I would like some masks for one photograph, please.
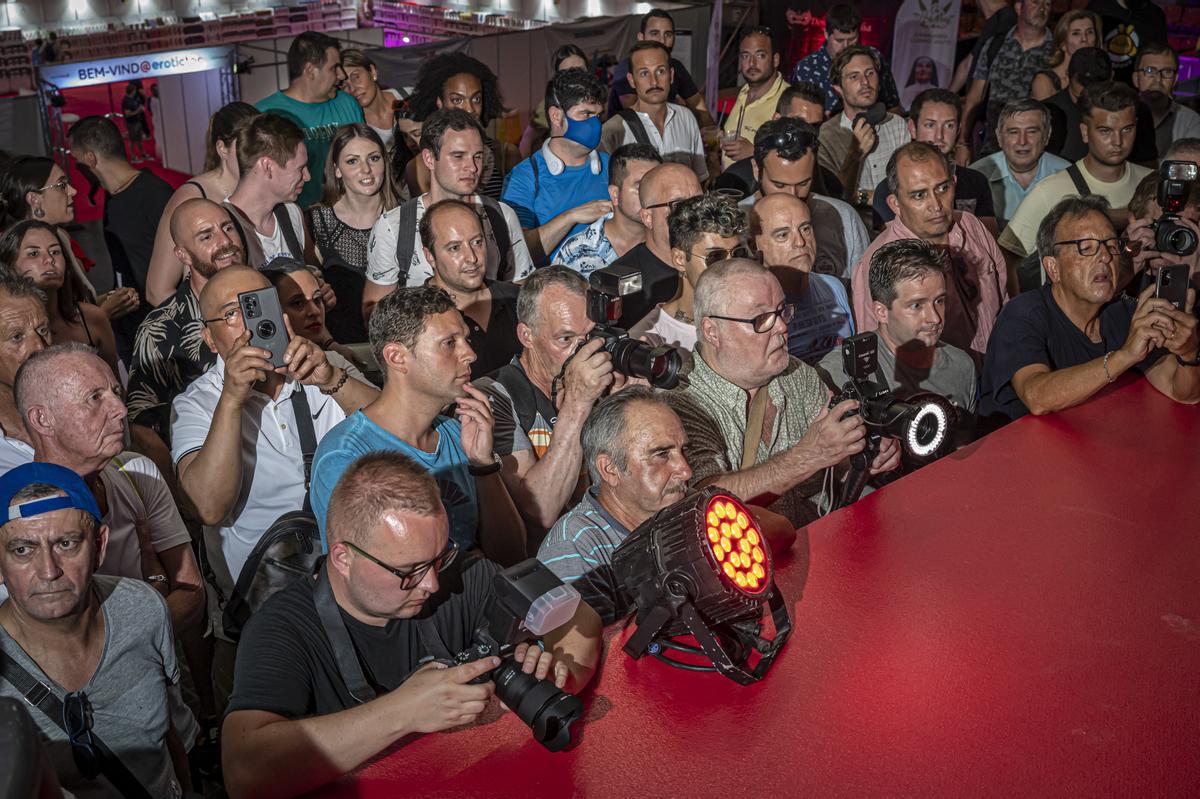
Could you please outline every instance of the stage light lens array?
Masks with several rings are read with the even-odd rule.
[[[761,533],[747,509],[735,500],[725,495],[716,495],[709,503],[706,515],[708,548],[718,571],[726,581],[747,594],[756,595],[765,591],[768,583],[767,563]]]

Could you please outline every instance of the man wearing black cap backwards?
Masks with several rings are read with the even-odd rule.
[[[186,778],[186,762],[168,714],[168,689],[180,679],[165,602],[149,584],[136,580],[93,574],[105,554],[108,533],[95,498],[79,475],[53,463],[29,463],[9,470],[0,479],[0,576],[11,595],[0,608],[0,695],[24,699],[48,744],[49,758],[63,787],[78,797],[180,797],[182,790],[176,774]]]

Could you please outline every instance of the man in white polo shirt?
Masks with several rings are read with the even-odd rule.
[[[695,115],[688,108],[666,101],[673,77],[669,52],[660,41],[638,41],[631,50],[628,80],[635,90],[637,99],[633,104],[613,115],[603,126],[599,150],[611,154],[621,145],[637,143],[649,144],[657,150],[665,162],[676,162],[690,166],[702,182],[708,177],[705,152]]]
[[[204,527],[205,548],[218,591],[227,597],[253,547],[265,531],[284,513],[301,509],[305,498],[305,479],[300,436],[296,424],[298,400],[292,396],[302,391],[317,442],[350,412],[371,401],[379,392],[330,364],[322,350],[302,336],[291,336],[284,358],[287,366],[273,370],[266,350],[248,346],[249,335],[238,305],[238,293],[271,287],[266,277],[249,268],[227,267],[209,280],[200,296],[204,342],[219,355],[216,364],[172,401],[172,457],[176,464],[181,491],[191,500]],[[220,692],[227,693],[232,683],[232,647],[218,646],[213,678]],[[212,633],[221,636],[219,603],[209,602]]]

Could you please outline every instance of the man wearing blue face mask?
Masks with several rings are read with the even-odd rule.
[[[501,199],[516,211],[534,262],[546,263],[565,239],[612,210],[607,183],[608,155],[597,151],[601,135],[601,114],[605,92],[595,77],[581,69],[569,69],[557,73],[548,85],[545,102],[551,134],[540,150],[517,165],[507,177]]]

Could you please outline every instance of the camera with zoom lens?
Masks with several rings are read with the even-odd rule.
[[[578,697],[562,691],[551,680],[538,678],[523,671],[511,654],[517,645],[548,633],[570,622],[581,600],[578,590],[566,585],[538,560],[531,558],[494,575],[492,596],[484,613],[485,622],[476,630],[474,642],[470,648],[456,655],[450,665],[459,665],[492,656],[502,657],[501,666],[471,681],[475,684],[494,680],[496,696],[531,728],[535,739],[550,751],[559,751],[572,744],[571,726],[582,715],[582,704]]]
[[[905,400],[898,399],[879,374],[878,359],[878,337],[873,331],[846,338],[842,344],[843,368],[849,380],[831,398],[829,408],[847,400],[857,400],[860,408],[846,413],[843,418],[861,414],[866,426],[867,442],[865,449],[851,458],[851,475],[844,485],[839,507],[850,504],[860,495],[868,477],[870,464],[878,453],[881,438],[898,439],[904,453],[922,462],[934,458],[946,441],[957,416],[954,406],[943,396],[930,392],[917,393]]]
[[[676,348],[668,346],[653,346],[629,337],[627,331],[614,325],[622,316],[624,296],[642,293],[642,274],[635,269],[609,267],[590,274],[586,300],[588,317],[595,325],[587,339],[601,338],[604,342],[604,348],[611,356],[614,369],[623,375],[645,379],[656,389],[673,389],[679,384],[684,358]]]
[[[1149,226],[1155,233],[1155,249],[1160,252],[1185,257],[1196,251],[1198,243],[1196,233],[1191,229],[1178,223],[1179,215],[1188,203],[1196,184],[1198,170],[1196,162],[1172,160],[1161,163],[1159,170],[1157,201],[1162,211],[1162,215]]]

